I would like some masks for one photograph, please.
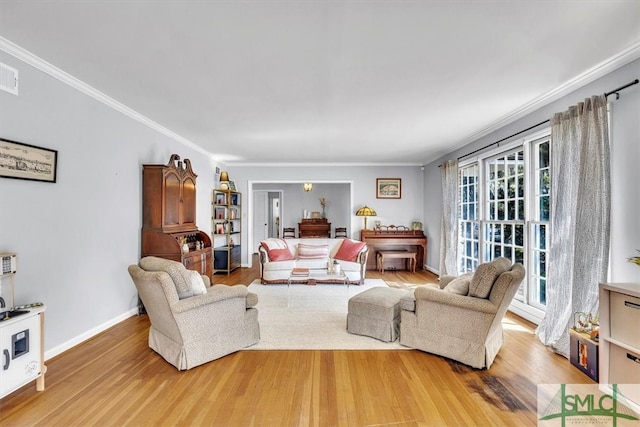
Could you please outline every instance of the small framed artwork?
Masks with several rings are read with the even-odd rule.
[[[45,148],[3,139],[0,139],[0,177],[30,180],[40,181],[52,183],[56,183],[57,155],[57,151]]]
[[[401,178],[376,178],[376,198],[381,199],[401,199]]]
[[[229,190],[233,191],[237,191],[236,185],[235,181],[231,180],[228,181],[229,189]]]

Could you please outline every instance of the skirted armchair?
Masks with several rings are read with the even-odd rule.
[[[149,346],[179,370],[187,370],[257,343],[260,337],[257,308],[257,295],[249,292],[246,286],[210,285],[209,278],[191,270],[187,270],[181,263],[155,257],[145,257],[140,260],[139,265],[131,265],[128,269],[150,319]]]
[[[440,286],[423,285],[416,288],[412,296],[403,298],[401,303],[400,343],[406,346],[446,357],[476,368],[489,368],[504,342],[502,320],[525,274],[523,266],[518,263],[512,265],[507,258],[497,258],[491,262],[480,265],[475,273],[471,273],[457,277],[443,276],[440,281]]]

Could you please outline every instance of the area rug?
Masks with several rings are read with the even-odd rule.
[[[249,286],[249,290],[257,294],[259,301],[257,305],[261,339],[258,344],[247,348],[247,350],[387,350],[408,349],[397,342],[386,343],[373,338],[348,333],[346,329],[347,306],[349,298],[359,293],[376,286],[388,286],[382,279],[366,279],[364,285],[320,284],[314,286],[302,284],[277,284],[263,285],[256,281]]]

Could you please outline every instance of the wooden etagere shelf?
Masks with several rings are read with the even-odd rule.
[[[213,248],[214,264],[214,273],[229,273],[237,268],[241,266],[241,246],[240,248],[241,234],[242,202],[242,194],[236,191],[220,189],[213,190],[212,205],[212,227],[214,250]]]

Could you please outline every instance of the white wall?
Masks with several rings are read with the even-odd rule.
[[[379,220],[386,225],[410,225],[414,221],[424,222],[423,211],[423,174],[420,166],[362,166],[356,165],[334,166],[232,166],[228,168],[231,178],[235,180],[239,190],[246,194],[250,182],[252,186],[264,182],[293,182],[300,183],[306,181],[315,182],[319,181],[330,182],[352,182],[352,198],[347,220],[350,224],[341,224],[333,223],[331,207],[327,213],[332,222],[332,226],[346,226],[350,229],[352,238],[359,238],[359,233],[364,224],[363,218],[355,216],[355,211],[365,205],[372,207],[379,216],[368,219],[369,228],[373,227],[373,221]],[[376,178],[402,178],[402,190],[401,199],[376,199]],[[249,234],[247,218],[243,218],[243,230],[248,230],[242,237],[243,245],[247,246]],[[312,191],[310,197],[310,207],[305,209],[321,210],[319,202],[311,201],[316,197]],[[249,263],[247,250],[243,249],[243,264]],[[251,205],[244,210],[247,215],[251,215]],[[251,242],[251,246],[256,246],[256,242]],[[251,198],[245,196],[244,201]],[[300,217],[302,213],[299,207],[299,213]]]
[[[197,221],[200,229],[210,233],[211,201],[215,164],[207,155],[179,143],[120,113],[50,76],[1,51],[0,61],[20,71],[20,95],[16,96],[0,91],[0,137],[58,150],[58,179],[56,184],[0,178],[0,252],[17,252],[19,257],[15,299],[17,304],[41,301],[47,305],[45,335],[45,347],[48,358],[135,312],[136,292],[125,268],[139,259],[141,218],[141,165],[147,163],[166,163],[172,153],[191,159],[194,171],[199,175]],[[435,269],[438,265],[441,202],[439,168],[443,158],[426,166],[424,172],[418,167],[392,166],[236,166],[227,168],[247,201],[249,182],[281,182],[324,181],[353,182],[350,222],[352,235],[362,228],[362,219],[352,215],[356,208],[366,204],[374,208],[383,224],[408,225],[415,221],[423,221],[428,238],[427,265]],[[625,262],[640,246],[640,232],[637,217],[640,206],[638,155],[640,86],[636,86],[623,92],[613,109],[613,178],[612,279],[619,281],[638,280],[638,267]],[[541,121],[592,94],[605,92],[640,76],[640,61],[636,61],[572,94],[446,157],[455,157]],[[375,198],[375,179],[380,178],[402,178],[402,199],[384,200]],[[247,263],[247,233],[243,233],[243,263]],[[244,210],[243,227],[247,231],[248,205]]]
[[[193,169],[199,176],[197,183],[198,199],[197,222],[202,231],[210,232],[211,200],[215,166],[209,157],[180,144],[48,75],[1,51],[0,61],[20,71],[19,97],[0,91],[0,137],[21,142],[58,150],[57,184],[0,178],[0,252],[16,252],[18,256],[18,272],[15,278],[15,303],[20,304],[41,301],[46,304],[45,346],[46,356],[50,357],[85,338],[128,316],[136,310],[137,292],[127,272],[127,265],[138,262],[140,249],[141,211],[141,165],[147,163],[166,163],[173,152],[191,160]],[[8,291],[3,283],[3,293]]]
[[[266,183],[253,185],[253,190],[282,191],[281,207],[282,227],[297,227],[304,211],[323,213],[319,200],[322,196],[327,199],[326,214],[328,220],[331,224],[332,236],[334,227],[348,227],[351,215],[350,210],[350,183],[314,183],[312,191],[308,192],[303,191],[302,183]]]
[[[42,300],[47,306],[45,332],[45,357],[49,358],[135,313],[137,294],[126,268],[139,259],[141,219],[141,164],[165,164],[173,152],[191,160],[193,169],[199,176],[197,182],[197,225],[205,232],[211,232],[211,192],[214,187],[215,162],[208,156],[159,133],[51,76],[0,50],[0,61],[20,71],[20,94],[16,96],[0,91],[0,137],[57,150],[58,154],[57,184],[0,178],[0,252],[16,252],[19,257],[19,270],[15,280],[15,300],[18,305]],[[354,238],[362,226],[362,219],[353,215],[355,208],[366,204],[375,208],[384,224],[409,224],[413,221],[422,221],[423,191],[422,173],[419,167],[388,166],[298,167],[247,167],[226,168],[243,193],[245,204],[249,199],[246,193],[249,180],[266,182],[303,180],[353,182],[350,213],[346,215]],[[401,178],[403,186],[401,200],[376,200],[375,179],[379,177]],[[248,263],[247,232],[243,236],[243,263]],[[244,206],[243,230],[247,230],[247,206]],[[0,293],[7,292],[7,286],[2,282]]]
[[[640,180],[640,85],[635,85],[621,92],[620,100],[616,100],[614,95],[609,97],[612,107],[611,135],[612,159],[612,218],[610,280],[623,282],[640,281],[640,267],[627,262],[627,258],[638,254],[634,251],[640,248],[640,223],[638,219],[640,210],[640,191],[638,187]],[[636,60],[515,122],[425,166],[425,208],[426,228],[430,230],[439,229],[442,202],[439,167],[444,161],[464,155],[550,118],[556,112],[560,112],[592,95],[601,94],[626,84],[640,77],[640,60]],[[430,235],[430,249],[427,259],[427,264],[434,269],[438,269],[440,237],[438,232]]]

